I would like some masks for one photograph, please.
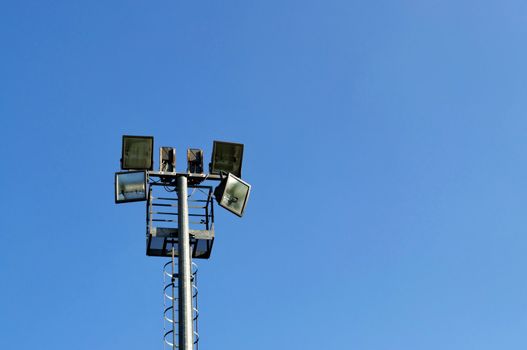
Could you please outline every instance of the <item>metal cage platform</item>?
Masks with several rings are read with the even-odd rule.
[[[171,257],[173,247],[177,257],[178,247],[178,201],[175,184],[149,180],[149,192],[147,201],[146,234],[146,252],[148,256]],[[211,186],[194,185],[189,187],[188,203],[189,219],[190,249],[192,253],[192,258],[201,259],[206,259],[210,257],[214,240],[214,229],[213,190]]]

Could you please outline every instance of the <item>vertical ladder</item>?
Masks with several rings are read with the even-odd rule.
[[[178,328],[179,324],[178,319],[178,282],[177,265],[178,261],[175,255],[175,248],[172,246],[172,258],[168,262],[164,264],[163,271],[163,298],[164,302],[163,321],[164,326],[163,337],[163,349],[178,349]],[[198,324],[198,318],[199,314],[198,307],[198,300],[197,275],[198,269],[196,264],[192,261],[192,274],[191,278],[192,284],[192,309],[193,331],[193,349],[198,350],[199,341]]]

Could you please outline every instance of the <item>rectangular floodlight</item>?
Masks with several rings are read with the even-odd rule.
[[[200,174],[203,173],[203,151],[200,149],[193,149],[191,148],[187,150],[187,171],[190,173]]]
[[[153,152],[154,138],[150,136],[137,136],[123,135],[122,148],[121,169],[126,170],[153,170]]]
[[[175,172],[176,162],[176,149],[172,147],[160,147],[159,158],[159,171],[162,172]]]
[[[132,171],[128,172],[119,172],[115,173],[115,203],[122,203],[138,201],[143,201],[147,199],[147,179],[145,171]]]
[[[234,175],[229,173],[225,179],[223,179],[219,186],[215,189],[214,194],[219,205],[241,217],[245,209],[249,197],[251,186],[250,185]]]
[[[211,159],[210,172],[213,174],[219,174],[220,172],[231,173],[238,177],[241,177],[241,172],[244,144],[219,141],[214,141],[213,146],[212,161]]]

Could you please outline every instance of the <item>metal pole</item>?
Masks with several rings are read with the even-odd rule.
[[[172,275],[171,279],[172,285],[171,290],[172,288],[172,342],[172,346],[173,350],[177,349],[176,348],[176,331],[175,326],[176,328],[175,307],[176,309],[175,302],[175,277],[176,279],[175,272],[175,251],[174,244],[172,244],[172,265],[171,263],[172,271]]]
[[[179,298],[178,302],[179,332],[179,350],[192,350],[193,344],[192,303],[191,269],[190,254],[190,246],[188,216],[187,176],[177,176],[178,209],[178,292]]]

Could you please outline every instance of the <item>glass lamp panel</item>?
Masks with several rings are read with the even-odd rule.
[[[146,200],[146,172],[128,172],[126,173],[116,173],[116,182],[115,186],[116,196],[116,202],[125,202]]]
[[[237,215],[242,216],[248,197],[250,189],[250,185],[243,182],[239,179],[229,174],[228,178],[226,183],[224,192],[220,202],[220,205],[231,211]]]
[[[123,136],[123,160],[122,169],[152,169],[153,141],[153,137],[143,137]]]
[[[214,141],[214,146],[212,163],[212,167],[211,171],[214,173],[219,173],[221,170],[227,173],[231,173],[241,178],[241,170],[243,154],[243,144],[232,143],[226,142]]]

